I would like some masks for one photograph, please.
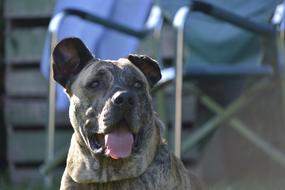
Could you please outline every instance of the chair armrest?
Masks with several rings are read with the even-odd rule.
[[[88,13],[81,10],[73,9],[66,9],[62,12],[59,13],[53,17],[50,23],[49,30],[50,31],[57,31],[61,21],[62,21],[64,17],[71,16],[76,16],[87,21],[93,22],[94,23],[99,24],[110,29],[126,34],[130,35],[135,37],[142,38],[146,37],[149,33],[153,32],[156,27],[160,24],[162,20],[161,11],[159,7],[157,6],[153,6],[151,10],[148,18],[144,28],[140,30],[134,29],[125,25],[119,24],[119,23],[108,20],[93,14]]]
[[[273,25],[258,23],[241,16],[233,13],[224,9],[220,8],[209,3],[208,3],[195,0],[190,5],[191,10],[194,11],[198,11],[216,18],[230,23],[244,29],[252,32],[255,33],[266,36],[270,36],[275,35],[276,31]]]
[[[280,32],[284,32],[285,30],[285,1],[282,2],[282,3],[278,5],[276,9],[272,18],[272,23],[275,25],[279,26],[279,28]]]
[[[227,77],[236,78],[240,77],[243,78],[247,76],[256,77],[269,76],[273,76],[274,74],[273,68],[269,65],[265,65],[243,64],[221,65],[199,64],[186,64],[184,67],[184,76],[186,79],[199,78],[205,79],[206,78],[219,78]]]
[[[200,79],[211,78],[219,78],[228,77],[235,78],[239,77],[243,78],[247,76],[261,77],[264,76],[273,76],[274,74],[273,68],[269,65],[250,65],[246,64],[226,65],[216,65],[196,64],[186,64],[183,68],[183,73],[184,79],[191,79],[196,78],[194,79],[202,78]],[[170,68],[162,69],[162,77],[160,81],[158,82],[157,86],[162,86],[166,84],[175,79],[175,68],[173,67],[168,67]]]
[[[183,28],[188,14],[188,12],[195,11],[197,11],[214,17],[218,19],[232,24],[245,30],[265,36],[274,36],[277,32],[274,26],[274,25],[259,23],[255,22],[244,17],[233,13],[224,9],[220,8],[209,3],[194,0],[189,6],[184,6],[180,8],[179,9],[176,13],[174,17],[173,22],[174,27],[179,28]]]

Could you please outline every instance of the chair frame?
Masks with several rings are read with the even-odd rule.
[[[285,168],[285,154],[251,130],[241,121],[233,115],[236,112],[242,107],[257,96],[258,91],[265,88],[271,83],[271,79],[277,80],[280,82],[283,100],[283,113],[285,106],[284,102],[285,98],[285,80],[284,69],[285,64],[284,29],[284,8],[280,16],[274,24],[279,24],[280,28],[275,29],[275,26],[256,23],[207,3],[197,1],[193,1],[190,6],[181,7],[177,12],[174,18],[173,25],[177,33],[177,49],[176,53],[175,96],[175,155],[179,157],[188,150],[199,142],[222,123],[228,120],[230,126],[240,134],[247,139],[262,151],[267,154],[275,161]],[[198,11],[209,15],[232,24],[261,36],[269,38],[275,38],[276,42],[277,56],[277,64],[273,66],[273,75],[263,79],[249,89],[231,104],[224,108],[217,103],[208,96],[202,93],[196,86],[194,90],[201,95],[200,100],[206,106],[217,115],[201,126],[189,136],[187,140],[181,145],[182,108],[182,92],[183,78],[187,78],[184,71],[183,73],[184,27],[186,19],[190,11]],[[216,73],[211,77],[216,77],[220,73]],[[199,76],[196,72],[192,78]],[[244,73],[238,73],[241,75]]]

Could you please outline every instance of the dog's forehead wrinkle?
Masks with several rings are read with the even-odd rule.
[[[94,60],[89,61],[89,63],[83,68],[81,72],[83,72],[87,70],[91,71],[89,70],[95,71],[101,68],[107,68],[112,69],[114,65],[115,64],[111,64],[113,63],[105,60],[96,60],[92,59]]]
[[[124,83],[132,82],[130,81],[135,80],[143,80],[141,81],[147,82],[146,78],[140,70],[126,59],[122,58],[124,59],[114,60],[101,60],[96,62],[92,62],[92,63],[87,65],[81,74],[85,80],[91,80],[102,70],[109,72],[114,79],[114,83],[122,85]]]

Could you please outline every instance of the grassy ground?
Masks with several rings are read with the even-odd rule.
[[[267,179],[263,178],[258,178],[256,175],[255,177],[242,179],[237,180],[234,182],[221,182],[217,184],[205,188],[205,190],[285,190],[285,185],[284,176],[277,176],[279,177],[274,179],[270,178]]]
[[[23,185],[7,185],[9,184],[5,185],[4,183],[4,186],[0,185],[1,190],[52,190],[59,189],[58,187],[46,188],[41,185],[36,186],[32,185],[34,186],[22,184]]]
[[[245,179],[244,180],[230,183],[228,182],[222,182],[218,184],[213,185],[209,187],[205,188],[205,190],[285,190],[284,183],[284,179],[268,180],[269,181],[264,180],[252,179],[253,180]],[[59,184],[52,186],[54,187],[47,188],[42,184],[34,185],[36,184],[20,184],[14,185],[10,183],[9,182],[6,177],[1,176],[3,177],[0,177],[0,189],[3,190],[52,190],[59,189]]]
[[[0,183],[0,189],[3,190],[52,190],[59,189],[59,185],[58,185],[48,188],[41,184],[36,185],[34,184],[30,185],[32,184],[20,184],[14,185],[10,183],[4,182],[5,183],[1,182]]]
[[[220,184],[212,186],[206,189],[207,190],[284,190],[284,185],[283,187],[281,182],[276,183],[270,182],[266,184],[262,183],[262,185],[259,183],[251,184],[253,183],[248,184],[248,183],[224,184]]]
[[[46,187],[42,184],[37,184],[34,182],[30,182],[28,181],[24,183],[18,184],[13,184],[9,179],[6,174],[2,174],[4,173],[0,174],[0,190],[54,190],[59,189],[59,184],[55,184],[51,187],[48,188]]]

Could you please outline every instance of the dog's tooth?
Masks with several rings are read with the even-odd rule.
[[[110,149],[107,149],[105,152],[106,155],[109,155],[110,153]]]
[[[96,154],[98,154],[103,152],[103,147],[101,147],[99,148],[93,152]]]

